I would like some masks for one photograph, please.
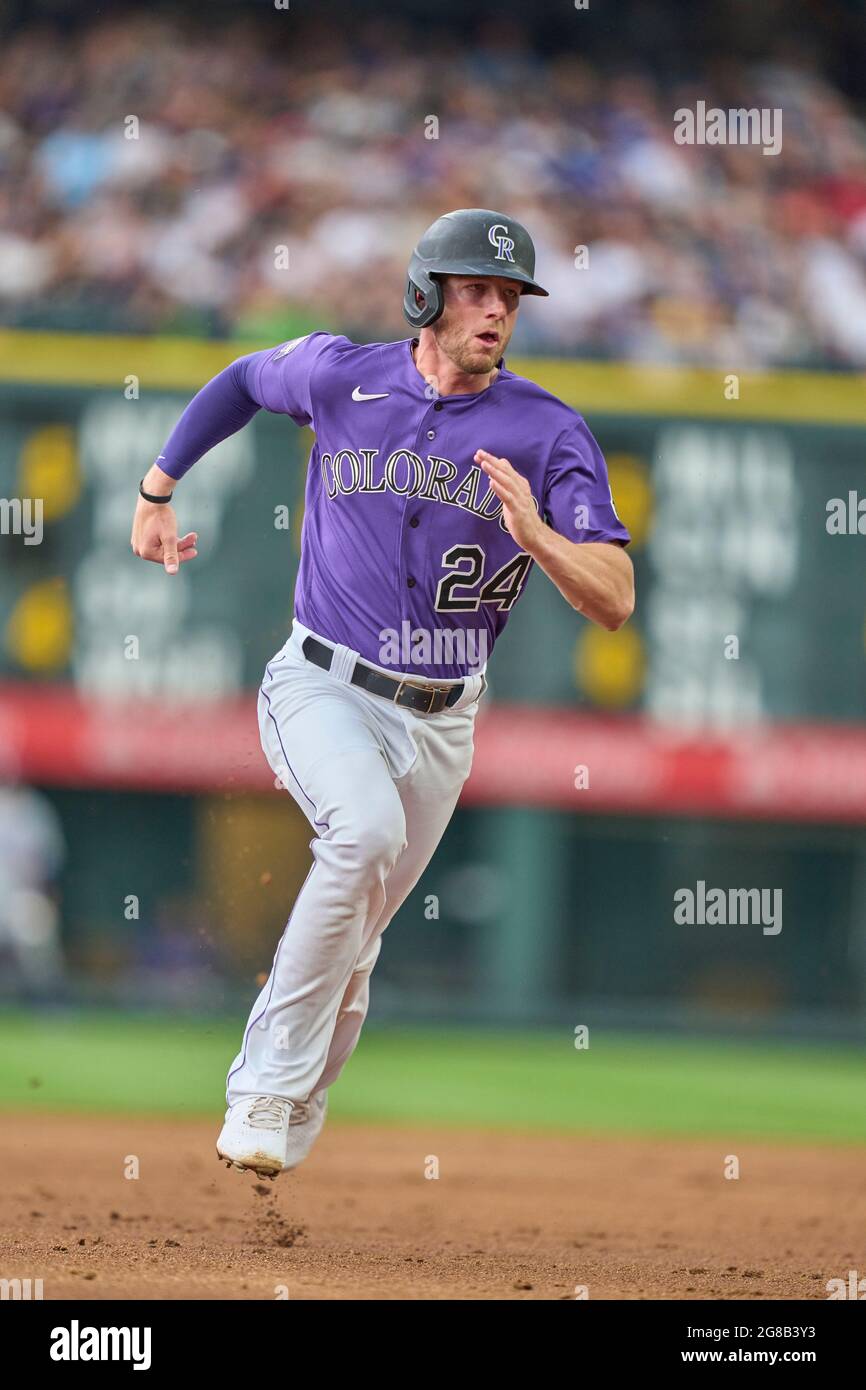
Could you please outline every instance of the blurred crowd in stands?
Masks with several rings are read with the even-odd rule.
[[[411,25],[371,20],[347,37],[335,26],[272,11],[238,21],[190,24],[139,13],[101,20],[76,33],[36,26],[13,30],[0,45],[0,322],[15,326],[218,335],[267,342],[326,327],[369,342],[408,334],[400,309],[407,256],[419,232],[442,211],[459,206],[491,206],[523,219],[537,243],[537,274],[552,298],[525,300],[513,346],[531,352],[752,368],[767,365],[866,366],[866,127],[854,106],[803,61],[719,65],[683,84],[669,84],[634,62],[604,73],[575,51],[541,58],[513,20],[481,25],[471,46],[419,34]],[[783,144],[775,158],[755,146],[684,146],[674,142],[674,111],[701,101],[714,108],[767,106],[783,110]],[[588,266],[576,265],[576,247],[589,247]]]

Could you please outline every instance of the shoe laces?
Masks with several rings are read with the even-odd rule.
[[[314,1109],[319,1112],[324,1108],[326,1093],[320,1091],[310,1096],[307,1102],[301,1102],[293,1101],[289,1122],[290,1126],[309,1122]]]
[[[285,1122],[285,1108],[290,1103],[279,1098],[263,1096],[255,1098],[249,1109],[247,1116],[247,1122],[253,1126],[265,1129],[279,1130]]]

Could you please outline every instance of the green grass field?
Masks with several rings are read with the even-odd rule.
[[[866,1053],[863,1049],[823,1046],[659,1039],[594,1032],[589,1050],[576,1051],[569,1034],[382,1028],[368,1030],[332,1093],[334,1118],[341,1120],[450,1124],[506,1129],[572,1132],[713,1135],[743,1135],[782,1140],[866,1143]],[[0,1109],[218,1115],[223,1105],[224,1077],[239,1042],[239,1025],[216,1019],[184,1020],[95,1013],[46,1014],[0,1013]]]

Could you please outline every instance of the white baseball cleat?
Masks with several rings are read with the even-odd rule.
[[[252,1170],[261,1177],[275,1178],[279,1172],[292,1165],[287,1160],[287,1155],[290,1115],[294,1108],[293,1102],[269,1095],[242,1099],[230,1108],[216,1146],[218,1156],[239,1170]]]
[[[328,1106],[328,1094],[326,1089],[315,1094],[306,1102],[293,1103],[289,1124],[285,1167],[290,1169],[296,1166],[307,1157],[324,1124]]]

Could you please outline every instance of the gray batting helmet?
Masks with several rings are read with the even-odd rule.
[[[508,277],[523,283],[522,293],[547,296],[548,292],[535,282],[535,250],[528,232],[522,224],[504,214],[486,209],[460,209],[441,216],[425,231],[412,254],[408,270],[408,281],[403,305],[405,317],[412,327],[418,328],[430,325],[442,314],[444,304],[442,287],[438,277],[448,274]],[[424,302],[420,306],[416,301],[416,291],[420,291]]]

